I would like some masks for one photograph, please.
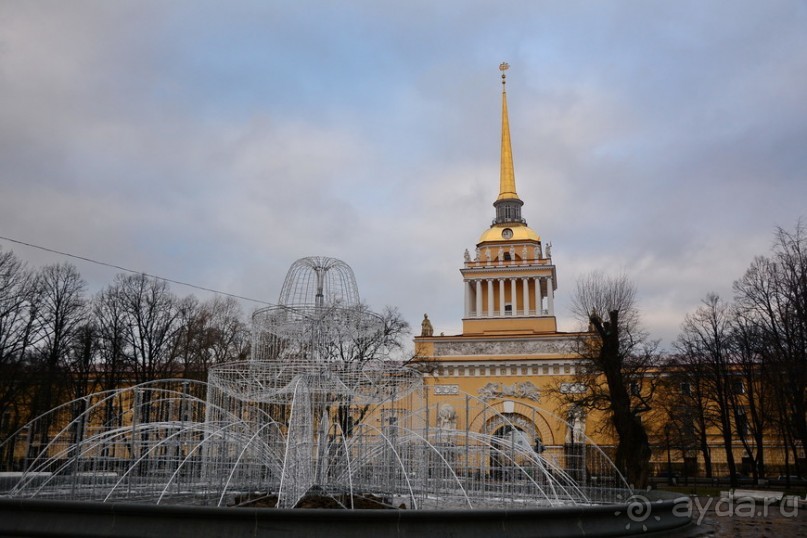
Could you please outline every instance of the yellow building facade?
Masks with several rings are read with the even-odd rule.
[[[498,196],[494,199],[495,216],[490,226],[482,231],[472,252],[466,249],[457,285],[465,293],[461,335],[435,335],[429,319],[425,316],[420,336],[415,337],[415,361],[423,372],[429,408],[435,409],[430,423],[443,427],[467,428],[471,431],[502,436],[511,434],[514,427],[526,442],[563,448],[567,454],[592,442],[609,451],[616,443],[608,416],[600,411],[586,411],[569,403],[584,387],[575,381],[583,360],[577,349],[591,334],[583,332],[558,332],[554,301],[558,283],[557,269],[553,262],[551,245],[530,227],[522,216],[523,202],[517,193],[509,128],[506,87],[506,64],[502,64],[502,104],[501,161]],[[686,476],[698,476],[704,472],[704,455],[691,442],[685,446],[671,445],[667,431],[669,416],[660,408],[643,415],[653,451],[651,474],[664,474],[673,469]],[[791,473],[783,440],[776,431],[765,431],[765,441],[768,472]],[[717,425],[709,425],[706,435],[714,476],[727,476],[726,450]],[[735,436],[731,450],[741,472],[750,474],[751,460],[741,440]],[[675,383],[661,383],[658,388],[669,400],[681,396]],[[498,414],[479,415],[479,407],[468,404],[477,399],[489,404]],[[674,372],[653,370],[648,376],[674,379]],[[799,457],[800,466],[807,469],[807,460],[802,453]]]

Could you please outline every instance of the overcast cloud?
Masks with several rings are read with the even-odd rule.
[[[396,304],[415,327],[428,311],[438,333],[460,332],[463,303],[460,270],[464,248],[472,248],[491,220],[498,187],[500,108],[499,61],[509,61],[508,96],[517,185],[528,224],[552,244],[559,277],[558,304],[561,329],[576,328],[566,306],[578,275],[588,270],[625,271],[636,281],[647,327],[668,346],[686,313],[710,290],[726,296],[755,255],[767,253],[775,226],[790,228],[807,213],[807,4],[798,1],[554,2],[393,2],[0,1],[0,234],[140,270],[268,301],[276,301],[287,267],[297,258],[314,255],[338,256],[354,268],[363,298],[376,309]],[[92,291],[112,282],[114,270],[77,262]],[[57,256],[0,241],[34,266],[63,260]]]

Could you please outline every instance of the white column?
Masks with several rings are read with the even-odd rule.
[[[504,311],[505,301],[505,290],[504,279],[497,279],[499,286],[499,316],[501,317],[505,315]]]
[[[475,280],[476,295],[475,300],[476,298],[476,310],[475,317],[481,317],[482,313],[482,282],[480,278]]]
[[[517,305],[516,282],[516,278],[510,278],[511,286],[511,292],[510,296],[511,302],[511,315],[516,315]]]
[[[522,279],[523,292],[522,296],[523,302],[523,311],[524,309],[523,315],[528,317],[529,313],[529,281],[526,277]]]
[[[493,279],[487,279],[488,295],[488,317],[492,317],[493,315],[494,302],[493,283]]]
[[[548,310],[550,316],[554,316],[554,300],[553,281],[550,275],[547,279],[547,288]]]
[[[468,280],[464,280],[464,304],[465,312],[464,317],[466,318],[470,317],[470,315],[472,308],[472,283]]]
[[[543,315],[544,302],[544,298],[541,294],[541,284],[542,278],[537,276],[535,279],[535,315],[539,316]]]

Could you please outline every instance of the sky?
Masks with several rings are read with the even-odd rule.
[[[732,281],[742,276],[754,256],[768,254],[777,225],[791,230],[807,212],[807,3],[800,1],[458,1],[316,1],[0,1],[0,236],[264,301],[276,302],[289,265],[304,256],[332,256],[353,266],[363,300],[376,310],[394,304],[416,330],[427,312],[437,333],[461,333],[463,250],[471,250],[493,217],[499,179],[501,91],[498,63],[508,61],[508,102],[517,187],[528,224],[551,246],[558,277],[556,308],[561,330],[579,328],[568,308],[578,276],[594,270],[627,274],[636,284],[641,315],[650,334],[669,347],[684,319],[710,291],[730,299]],[[1,240],[0,249],[11,250],[34,267],[65,260],[77,264],[92,293],[111,283],[117,271]],[[173,285],[178,295],[206,293]]]

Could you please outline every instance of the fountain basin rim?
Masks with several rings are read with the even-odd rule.
[[[681,530],[693,525],[690,518],[677,513],[676,507],[690,499],[672,493],[648,492],[647,498],[652,501],[653,516],[637,523],[628,518],[627,503],[518,509],[418,510],[355,510],[236,508],[40,500],[34,499],[0,498],[0,535],[19,536],[123,536],[170,535],[174,538],[204,538],[216,536],[225,531],[228,537],[255,536],[256,529],[272,530],[272,536],[323,536],[360,538],[380,535],[409,536],[428,531],[429,535],[437,537],[462,535],[467,538],[498,536],[614,536],[645,535],[649,532]]]

